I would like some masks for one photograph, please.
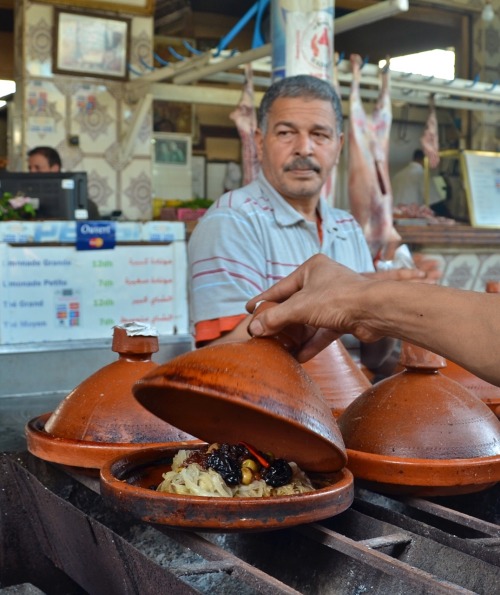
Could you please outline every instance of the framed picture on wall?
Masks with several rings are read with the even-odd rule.
[[[57,5],[65,5],[69,7],[80,7],[90,9],[107,10],[116,11],[122,13],[126,13],[146,15],[152,15],[154,12],[155,4],[155,0],[57,0]],[[50,4],[55,4],[54,0],[37,0],[38,2],[42,2]]]
[[[159,165],[182,166],[186,167],[191,167],[191,137],[188,135],[164,133],[154,133],[154,162]]]
[[[191,149],[191,136],[185,134],[163,133],[154,133],[152,147],[152,183],[155,198],[188,200],[193,198],[192,192]]]
[[[62,74],[91,76],[109,79],[126,80],[128,76],[130,25],[130,19],[121,17],[111,17],[96,13],[68,11],[61,9],[55,9],[54,16],[54,42],[53,72]]]
[[[153,130],[156,132],[166,132],[191,134],[193,126],[193,115],[192,104],[186,103],[173,102],[158,100],[153,100]]]

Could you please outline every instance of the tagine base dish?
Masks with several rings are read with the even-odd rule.
[[[45,431],[45,424],[53,413],[46,413],[30,420],[26,425],[25,431],[28,451],[36,457],[53,463],[85,469],[100,469],[105,462],[138,450],[147,449],[154,447],[163,447],[167,443],[113,443],[70,439],[54,436]],[[184,442],[172,442],[167,445],[179,449],[194,445],[204,445],[203,441],[188,441]]]
[[[101,493],[104,499],[117,508],[128,512],[143,521],[179,529],[221,533],[238,532],[253,532],[282,529],[327,518],[345,511],[352,503],[354,495],[354,479],[350,471],[345,468],[335,473],[323,474],[307,473],[317,489],[307,493],[283,496],[255,498],[189,496],[156,491],[156,487],[162,480],[162,474],[169,470],[174,456],[180,447],[169,446],[138,451],[106,463],[101,469],[100,475]]]
[[[349,470],[353,473],[356,483],[374,491],[391,494],[411,495],[417,497],[446,496],[472,493],[488,489],[500,481],[500,455],[467,459],[427,459],[392,457],[347,449]]]

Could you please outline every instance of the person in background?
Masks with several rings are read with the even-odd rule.
[[[253,312],[260,301],[265,300],[279,303],[275,307],[269,308],[255,314],[249,324],[249,331],[252,336],[271,336],[292,324],[307,325],[294,333],[302,339],[302,347],[296,355],[299,362],[307,361],[343,333],[351,333],[363,341],[373,341],[388,336],[413,343],[453,361],[489,382],[500,386],[500,367],[497,362],[500,331],[499,296],[494,294],[477,292],[421,283],[406,283],[389,280],[377,280],[358,274],[323,255],[315,255],[287,277],[247,302],[247,311]]]
[[[393,206],[415,204],[420,206],[425,204],[424,185],[424,152],[420,149],[416,149],[413,154],[412,161],[408,164],[394,176],[391,182],[393,194]]]
[[[32,149],[28,152],[28,168],[30,173],[56,173],[62,171],[62,160],[57,150],[47,146],[39,146]],[[89,220],[96,220],[101,219],[98,208],[95,202],[88,198],[88,216]]]
[[[313,76],[299,75],[278,80],[266,91],[258,111],[258,127],[255,140],[261,169],[257,178],[247,186],[226,193],[212,205],[196,226],[188,245],[190,296],[190,316],[197,348],[208,343],[248,339],[248,315],[245,309],[246,302],[257,292],[265,290],[278,280],[286,276],[314,254],[323,253],[354,270],[376,275],[369,249],[360,227],[348,212],[330,207],[321,195],[323,185],[338,162],[344,139],[342,128],[342,112],[339,98],[330,84]],[[362,363],[371,370],[379,369],[392,353],[394,342],[383,339],[377,344],[362,345],[360,351]],[[386,271],[393,278],[421,279],[427,275],[421,270]]]
[[[28,168],[30,173],[56,173],[61,171],[62,167],[62,162],[59,154],[54,148],[43,146],[38,146],[28,152]]]

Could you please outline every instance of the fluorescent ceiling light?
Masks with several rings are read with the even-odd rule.
[[[409,0],[387,0],[382,2],[378,2],[365,8],[354,11],[344,16],[334,19],[334,34],[338,34],[365,25],[393,16],[402,12],[408,11],[409,7]]]
[[[4,108],[7,104],[7,102],[3,100],[0,100],[0,109]]]
[[[4,97],[11,94],[15,93],[16,87],[16,85],[14,81],[8,80],[1,80],[0,78],[0,97]]]

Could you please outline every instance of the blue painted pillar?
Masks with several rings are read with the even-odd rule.
[[[313,75],[326,80],[333,81],[333,71],[334,39],[333,35],[334,15],[334,0],[271,0],[271,34],[273,50],[272,55],[272,81],[288,76],[303,74]]]

